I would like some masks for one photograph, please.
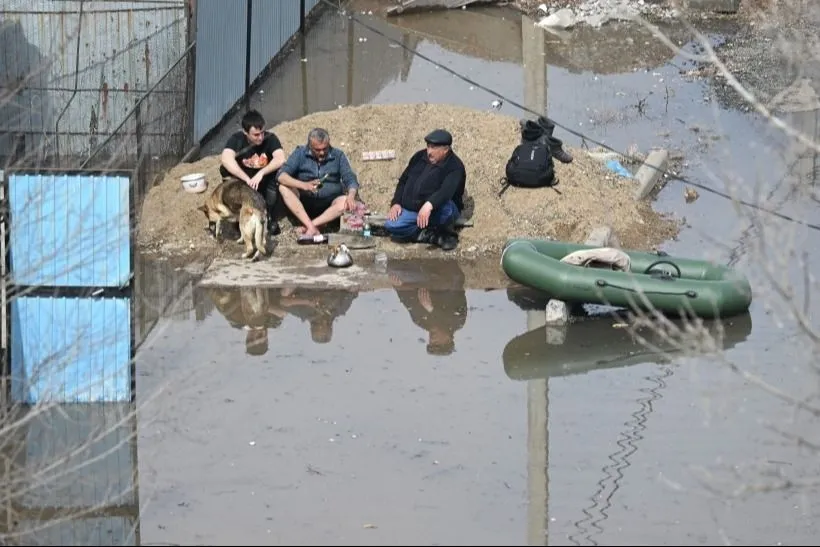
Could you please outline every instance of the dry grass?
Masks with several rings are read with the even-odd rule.
[[[325,127],[330,133],[332,144],[344,150],[359,176],[362,197],[373,213],[386,213],[397,180],[411,154],[424,146],[423,137],[434,128],[445,127],[454,135],[454,149],[464,162],[467,170],[468,214],[474,202],[473,226],[462,229],[459,249],[452,254],[471,257],[499,252],[507,239],[515,237],[551,237],[562,240],[583,241],[591,229],[602,224],[611,224],[625,248],[649,249],[675,236],[679,223],[656,213],[648,202],[634,202],[632,196],[636,182],[611,175],[599,161],[578,150],[571,150],[576,160],[568,165],[556,163],[560,194],[549,188],[530,190],[510,188],[499,198],[500,181],[508,155],[520,139],[518,119],[461,107],[437,104],[410,104],[406,105],[370,105],[317,113],[273,127],[287,153],[305,141],[308,131],[315,126]],[[180,164],[171,170],[160,184],[151,189],[143,205],[139,242],[142,247],[168,256],[223,252],[239,255],[240,247],[229,241],[219,248],[205,230],[207,223],[203,214],[195,208],[205,200],[205,194],[186,194],[180,188],[179,177],[186,173],[205,172],[211,189],[219,179],[217,155],[189,164]],[[384,238],[378,238],[378,245],[392,256],[434,256],[442,253],[423,245],[397,245]],[[309,253],[312,247],[297,246],[288,220],[280,220],[283,234],[277,237],[276,256],[285,256],[292,253]],[[395,149],[398,156],[394,161],[361,161],[363,151]]]

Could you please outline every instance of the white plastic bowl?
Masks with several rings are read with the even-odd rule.
[[[186,192],[193,193],[199,193],[203,192],[208,188],[204,173],[193,173],[181,177],[181,185]]]

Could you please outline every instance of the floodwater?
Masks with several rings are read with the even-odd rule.
[[[817,418],[795,408],[790,396],[816,405],[816,372],[809,333],[816,304],[804,300],[802,256],[816,267],[817,239],[806,229],[733,204],[703,188],[697,201],[685,204],[682,184],[674,181],[659,194],[656,208],[685,216],[690,227],[664,248],[668,253],[716,258],[748,271],[756,290],[750,315],[707,328],[718,337],[716,354],[686,353],[645,332],[650,341],[669,351],[661,359],[636,341],[608,315],[560,328],[543,328],[543,301],[525,291],[472,284],[460,264],[390,263],[388,273],[396,288],[378,291],[203,287],[183,271],[161,273],[143,284],[153,303],[138,358],[140,537],[144,544],[365,544],[466,545],[813,544],[819,532]],[[578,29],[562,37],[539,33],[511,10],[473,9],[389,19],[360,13],[369,6],[361,2],[352,12],[378,31],[505,97],[501,113],[524,116],[511,102],[545,108],[560,124],[617,148],[666,146],[683,156],[683,175],[711,189],[765,195],[765,205],[784,214],[817,222],[817,205],[800,189],[814,186],[815,157],[788,144],[761,120],[717,100],[706,80],[688,81],[681,75],[693,66],[639,29],[613,25],[597,31]],[[253,98],[271,123],[346,104],[440,101],[487,109],[496,96],[461,80],[342,15],[328,11]],[[570,144],[581,145],[580,137],[558,129]],[[233,124],[208,145],[216,151]],[[788,120],[816,127],[793,113]],[[806,313],[802,328],[793,316]]]

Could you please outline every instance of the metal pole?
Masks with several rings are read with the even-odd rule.
[[[252,36],[251,32],[252,18],[252,10],[253,0],[247,0],[246,5],[246,13],[247,17],[246,22],[246,47],[245,70],[245,92],[244,96],[245,108],[246,111],[250,109],[250,79],[251,41]]]
[[[186,89],[186,103],[187,107],[185,125],[185,135],[180,143],[181,149],[180,154],[183,155],[185,150],[190,150],[198,140],[195,137],[195,120],[197,112],[196,103],[196,46],[187,56],[186,77],[187,82]],[[186,33],[188,47],[196,43],[197,35],[197,21],[196,2],[185,2],[186,17],[187,25]]]
[[[300,33],[304,33],[305,29],[306,11],[306,4],[305,0],[300,0],[300,24],[299,29]]]

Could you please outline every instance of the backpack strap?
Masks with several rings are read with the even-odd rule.
[[[499,181],[502,187],[498,193],[498,197],[501,197],[506,190],[511,186],[506,177],[501,177]]]

